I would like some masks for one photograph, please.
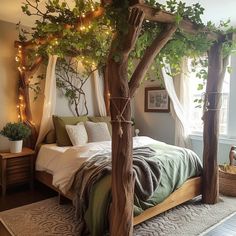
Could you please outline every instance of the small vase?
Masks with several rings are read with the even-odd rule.
[[[20,153],[22,150],[23,140],[18,140],[16,141],[10,141],[10,152],[13,153]]]

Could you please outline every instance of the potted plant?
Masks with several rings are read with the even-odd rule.
[[[30,135],[31,131],[27,126],[20,122],[16,123],[7,123],[0,132],[0,134],[8,138],[10,142],[10,152],[13,153],[18,153],[22,151],[22,149],[23,139],[27,138]]]

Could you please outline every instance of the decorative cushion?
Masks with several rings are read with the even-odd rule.
[[[80,122],[84,122],[87,121],[87,117],[86,116],[74,117],[65,117],[53,116],[53,121],[56,134],[56,141],[58,146],[72,146],[72,144],[66,130],[65,125],[75,125]]]
[[[88,121],[86,123],[85,121],[85,126],[88,136],[88,141],[91,142],[109,141],[111,140],[111,136],[109,132],[107,124],[104,122],[98,122],[96,123]]]
[[[88,137],[87,132],[86,130],[83,122],[81,122],[76,125],[66,125],[65,127],[71,142],[73,145],[74,146],[79,145],[83,145],[87,143],[88,141]]]
[[[49,144],[56,143],[56,134],[54,129],[52,130],[50,130],[45,137],[44,142],[45,144]]]
[[[107,125],[111,136],[112,132],[112,126],[110,122],[111,122],[111,118],[108,116],[96,117],[98,116],[90,116],[89,115],[88,120],[96,123],[99,122],[105,122]]]

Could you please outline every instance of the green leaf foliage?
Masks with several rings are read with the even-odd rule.
[[[82,23],[78,26],[78,20],[83,21],[84,16],[94,10],[98,9],[99,3],[95,3],[90,0],[73,0],[74,4],[68,5],[66,1],[60,0],[50,0],[45,3],[45,11],[42,12],[38,7],[41,0],[36,0],[35,3],[28,1],[22,7],[22,11],[28,15],[36,15],[41,18],[35,22],[35,26],[30,34],[21,30],[20,39],[23,41],[30,38],[38,45],[36,50],[33,53],[42,55],[46,57],[49,54],[56,54],[62,58],[69,56],[76,56],[81,62],[85,69],[85,76],[89,75],[91,71],[91,67],[102,68],[106,63],[110,50],[115,51],[114,48],[122,49],[123,42],[126,38],[129,28],[127,21],[129,15],[130,9],[128,0],[113,0],[111,4],[105,6],[105,14],[101,17],[97,18],[87,25]],[[155,59],[151,67],[152,73],[157,75],[156,77],[160,79],[160,68],[169,63],[172,75],[179,72],[183,57],[192,57],[196,64],[201,63],[200,59],[209,49],[213,42],[207,38],[208,32],[213,31],[227,34],[236,30],[229,26],[229,22],[221,22],[218,27],[209,21],[205,26],[201,19],[205,9],[198,3],[188,6],[184,2],[175,0],[168,0],[165,5],[160,4],[155,0],[146,0],[147,4],[174,14],[177,26],[180,26],[182,20],[188,20],[194,23],[199,31],[195,35],[184,33],[180,27]],[[163,23],[144,21],[141,31],[134,49],[129,55],[128,66],[129,79],[135,69],[137,63],[143,56],[147,47],[149,47],[154,39],[160,34],[163,29]],[[235,45],[230,38],[224,44],[224,55],[229,55]],[[202,72],[196,71],[196,77],[206,79],[208,75],[204,66]],[[113,56],[116,63],[122,60],[121,54],[115,52]],[[51,39],[42,44],[36,43],[41,39]],[[68,97],[74,96],[73,93],[66,92]],[[116,42],[112,39],[116,36]]]
[[[0,134],[8,138],[9,140],[14,141],[22,140],[26,138],[31,134],[31,130],[27,126],[20,122],[18,123],[7,123],[0,132]]]

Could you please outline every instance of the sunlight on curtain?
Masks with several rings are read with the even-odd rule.
[[[95,91],[96,97],[99,113],[100,116],[105,116],[107,115],[105,103],[104,98],[104,84],[102,76],[100,76],[98,70],[95,70],[93,74],[95,87]]]
[[[49,57],[47,69],[46,74],[45,82],[44,97],[44,101],[43,112],[40,126],[38,139],[37,140],[36,146],[43,141],[44,138],[48,131],[50,131],[53,127],[52,119],[52,115],[54,114],[56,103],[56,84],[55,69],[57,60],[57,56],[55,55],[50,55]]]
[[[181,73],[173,79],[170,75],[166,72],[171,70],[167,67],[162,69],[163,76],[165,87],[167,91],[172,102],[172,106],[171,113],[175,121],[175,145],[178,146],[191,148],[191,141],[189,137],[190,132],[189,125],[189,113],[190,107],[189,100],[190,102],[189,84],[188,73],[187,58],[183,60],[181,68]]]

